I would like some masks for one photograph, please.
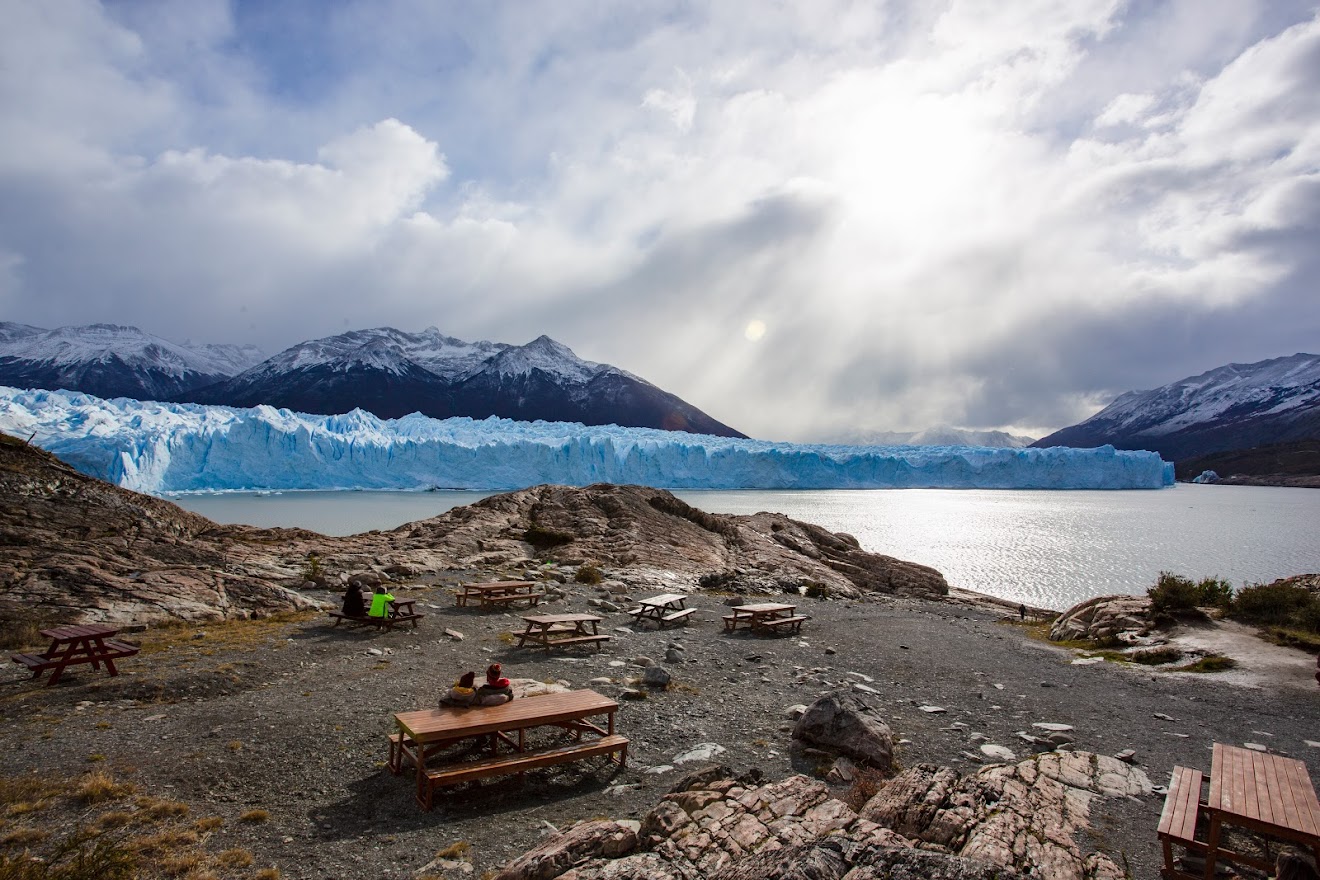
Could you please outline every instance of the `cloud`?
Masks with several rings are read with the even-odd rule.
[[[256,343],[269,350],[357,326],[437,327],[456,336],[522,342],[547,332],[589,358],[614,363],[683,396],[725,422],[758,436],[797,440],[944,424],[1043,432],[1080,419],[1124,389],[1158,385],[1220,364],[1313,349],[1318,309],[1311,290],[1320,150],[1320,20],[1303,4],[981,3],[658,4],[609,12],[574,1],[537,8],[420,3],[130,4],[6,2],[0,75],[0,300],[6,318],[45,327],[98,320],[134,323],[167,337]]]

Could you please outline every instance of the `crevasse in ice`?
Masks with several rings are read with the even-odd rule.
[[[250,409],[105,399],[67,391],[22,390],[0,387],[0,431],[27,438],[84,472],[127,488],[148,493],[275,489],[513,489],[544,483],[583,485],[600,482],[640,484],[666,488],[775,489],[871,488],[1153,489],[1173,484],[1173,467],[1154,453],[1100,448],[1007,449],[974,447],[876,447],[792,444],[609,426],[462,418],[438,420],[416,414],[384,421],[363,410],[332,416],[307,415],[261,405]]]

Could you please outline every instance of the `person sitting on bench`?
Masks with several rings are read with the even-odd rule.
[[[501,666],[498,662],[488,667],[486,684],[484,684],[477,689],[475,700],[475,705],[486,706],[499,705],[511,701],[514,697],[510,680],[502,675]]]
[[[352,617],[359,617],[366,616],[366,608],[360,588],[357,584],[350,584],[347,589],[343,603],[342,612],[345,616]]]
[[[387,592],[383,586],[378,586],[374,589],[371,606],[367,616],[374,617],[385,617],[388,613],[388,603],[392,602],[395,597],[391,594]]]
[[[474,686],[475,672],[470,671],[463,674],[449,689],[440,701],[441,705],[460,706],[464,707],[472,705],[476,697],[476,690]]]

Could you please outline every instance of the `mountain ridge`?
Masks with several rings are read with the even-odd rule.
[[[1320,355],[1299,353],[1249,364],[1232,363],[1146,391],[1130,391],[1118,396],[1112,403],[1087,420],[1044,437],[1032,444],[1037,447],[1060,446],[1087,447],[1109,444],[1121,449],[1148,449],[1176,462],[1232,451],[1320,438]]]

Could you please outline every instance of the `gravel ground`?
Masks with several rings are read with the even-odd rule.
[[[979,732],[1025,757],[1028,749],[1014,734],[1042,721],[1074,725],[1077,748],[1109,755],[1129,748],[1156,785],[1164,785],[1174,763],[1209,768],[1211,744],[1255,742],[1306,762],[1316,780],[1320,775],[1320,717],[1320,688],[1249,688],[1202,676],[1155,674],[1108,665],[1071,665],[1072,654],[1034,640],[994,610],[918,600],[798,600],[810,617],[799,638],[722,633],[723,597],[698,594],[696,622],[686,628],[636,631],[626,614],[607,614],[603,628],[615,638],[599,652],[588,647],[551,654],[512,647],[509,633],[522,629],[516,613],[455,608],[448,589],[434,586],[405,590],[428,616],[416,631],[380,632],[331,627],[325,616],[261,627],[259,638],[237,638],[245,624],[143,633],[144,652],[123,662],[117,679],[81,666],[54,688],[42,689],[15,666],[0,679],[0,742],[7,772],[80,773],[91,755],[149,794],[189,804],[193,815],[225,819],[206,844],[212,850],[246,848],[259,866],[277,865],[282,878],[480,876],[536,844],[548,828],[591,817],[639,818],[687,767],[648,773],[701,743],[723,746],[718,760],[740,772],[756,766],[772,780],[808,767],[793,765],[785,710],[832,690],[855,687],[904,741],[895,751],[902,766],[928,761],[972,770],[970,733]],[[601,761],[585,762],[450,789],[430,814],[416,808],[409,776],[393,777],[384,767],[392,712],[430,706],[459,673],[501,661],[506,674],[617,694],[647,656],[673,672],[673,688],[621,703],[617,727],[632,740],[627,769],[613,774]],[[1155,830],[1162,798],[1096,801],[1085,848],[1106,850],[1141,880],[1160,874]],[[568,598],[544,607],[549,611],[587,611],[592,589],[572,586]],[[458,861],[436,863],[437,853],[460,842],[469,846]],[[238,816],[255,808],[270,812],[266,823],[240,823]],[[663,662],[670,641],[685,646],[683,663]]]

